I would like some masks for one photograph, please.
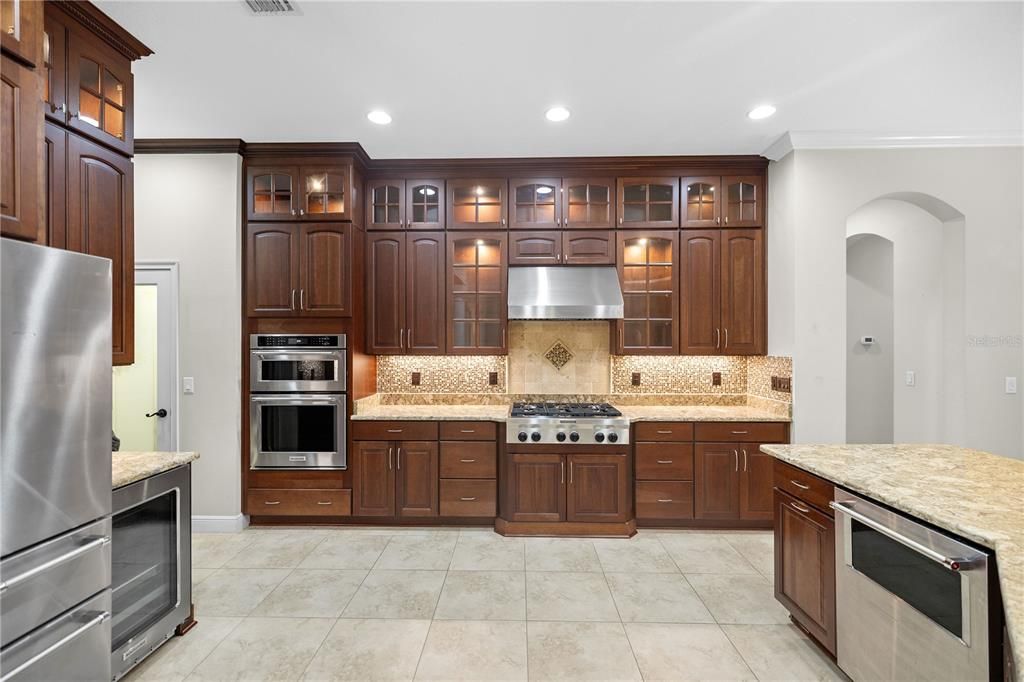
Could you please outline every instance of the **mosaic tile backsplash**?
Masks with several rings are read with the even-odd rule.
[[[506,360],[505,356],[405,356],[383,355],[377,357],[377,392],[382,393],[469,393],[502,394],[507,393]],[[420,372],[420,385],[412,385],[411,379],[413,372]],[[496,385],[489,385],[489,374],[496,371],[498,379]]]

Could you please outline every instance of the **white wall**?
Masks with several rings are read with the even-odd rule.
[[[231,154],[192,155],[140,155],[135,158],[135,244],[137,260],[171,260],[180,263],[179,337],[179,370],[182,376],[195,377],[195,394],[181,396],[179,449],[199,451],[201,457],[193,466],[193,514],[203,516],[237,516],[240,511],[240,498],[241,246],[241,158]]]
[[[794,402],[794,441],[799,442],[841,442],[845,435],[845,247],[847,218],[866,203],[892,193],[917,192],[939,198],[964,215],[964,327],[969,340],[963,357],[967,376],[964,387],[965,429],[961,441],[972,447],[1013,456],[1024,457],[1021,394],[1004,394],[1004,376],[1021,376],[1024,359],[1021,344],[1024,285],[1022,278],[1022,199],[1024,148],[1011,147],[873,150],[798,150],[769,168],[771,216],[788,224],[769,223],[769,315],[793,320]],[[789,341],[784,331],[769,325],[769,352],[780,353]],[[779,270],[793,272],[793,287],[779,286]]]
[[[894,299],[894,243],[878,235],[858,234],[847,239],[847,293],[846,297],[847,329],[846,441],[852,443],[894,443]],[[875,340],[870,346],[860,343],[863,336],[872,336]]]

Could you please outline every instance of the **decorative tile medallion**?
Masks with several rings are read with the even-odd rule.
[[[573,356],[572,352],[559,340],[548,349],[544,356],[555,368],[559,370],[572,360]]]

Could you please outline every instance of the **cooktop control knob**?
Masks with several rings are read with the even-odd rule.
[[[565,432],[560,431],[556,435],[556,440],[559,442],[563,442],[565,441],[567,436],[566,436]]]
[[[520,431],[522,432],[519,432],[517,437],[520,442],[524,442],[526,441],[528,436],[526,432]]]
[[[597,432],[594,436],[596,442],[600,443],[604,441],[605,439],[605,434],[602,432]]]
[[[535,431],[536,432],[531,433],[530,437],[533,442],[539,442],[541,439],[541,435],[539,432]]]
[[[576,442],[579,441],[580,437],[579,433],[574,431],[570,433],[569,438],[572,442]]]
[[[607,437],[609,443],[614,443],[618,441],[618,434],[614,432],[610,432]]]

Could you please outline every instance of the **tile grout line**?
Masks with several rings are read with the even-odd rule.
[[[645,679],[638,660],[637,655],[633,647],[623,620],[617,603],[614,596],[614,591],[608,581],[607,572],[596,545],[594,545],[594,550],[598,560],[598,563],[601,568],[601,574],[614,606],[619,620],[618,623],[625,637],[638,673],[642,679]],[[594,540],[591,540],[592,545]],[[659,540],[659,547],[661,545]]]

